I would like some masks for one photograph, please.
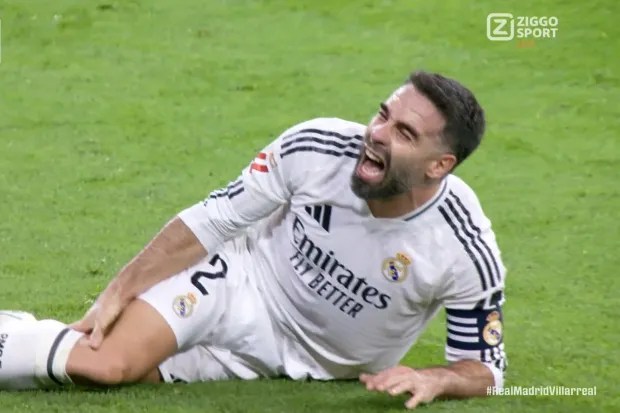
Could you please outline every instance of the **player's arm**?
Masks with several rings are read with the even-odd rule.
[[[421,403],[427,403],[438,398],[462,398],[488,396],[490,387],[503,387],[503,375],[506,365],[506,357],[502,340],[503,332],[503,321],[501,305],[496,302],[492,307],[468,309],[447,309],[447,322],[446,365],[417,369],[401,365],[383,371],[375,375],[362,375],[361,379],[368,389],[386,392],[394,396],[406,393],[413,395],[406,403],[407,408],[414,408]],[[495,296],[500,296],[501,291],[497,291]]]
[[[482,363],[476,360],[472,360],[465,359],[450,364],[446,366],[441,366],[422,369],[418,370],[423,380],[429,383],[433,383],[436,393],[433,398],[463,398],[487,396],[489,388],[494,386],[495,381],[493,373]]]
[[[474,246],[462,250],[460,240],[453,250],[457,252],[453,263],[449,267],[436,297],[446,307],[447,327],[445,354],[447,363],[443,366],[415,369],[405,366],[398,366],[375,375],[365,376],[361,379],[369,389],[383,391],[393,395],[409,393],[413,396],[405,404],[412,409],[420,403],[427,403],[437,398],[460,398],[486,396],[492,387],[503,387],[503,374],[507,363],[503,340],[503,317],[502,313],[505,270],[488,220],[483,217],[479,208],[470,200],[468,207],[478,213],[468,215],[469,223],[477,235],[472,235]]]
[[[182,211],[167,224],[140,253],[135,256],[114,278],[82,320],[72,325],[76,329],[90,334],[90,345],[96,349],[102,342],[104,333],[130,301],[152,286],[194,264],[214,251],[224,242],[239,234],[250,225],[271,213],[290,199],[296,184],[295,179],[304,174],[295,172],[299,167],[299,160],[292,156],[283,159],[280,154],[283,140],[290,134],[290,130],[282,135],[260,153],[243,171],[240,177],[226,187],[212,192],[206,199]]]
[[[442,213],[455,235],[451,249],[454,253],[454,259],[446,272],[444,281],[436,296],[443,304],[446,310],[446,339],[445,350],[446,366],[418,370],[421,376],[432,385],[431,397],[463,398],[467,397],[486,396],[491,387],[503,387],[504,373],[507,363],[503,340],[503,314],[505,269],[490,221],[484,214],[477,198],[471,190],[466,191],[460,190],[458,195],[454,194]]]
[[[407,408],[412,409],[416,407],[421,403],[428,403],[439,398],[467,398],[487,395],[489,387],[493,387],[494,379],[493,375],[485,365],[475,360],[462,360],[447,365],[420,369],[416,369],[408,366],[402,365],[387,369],[375,375],[362,374],[360,378],[368,390],[386,392],[395,397],[408,392],[411,396],[405,404]]]
[[[187,225],[177,216],[167,223],[155,237],[127,264],[121,270],[106,289],[118,295],[122,305],[127,303],[152,286],[194,264],[207,255],[207,251]]]
[[[152,286],[194,264],[211,252],[215,251],[221,244],[239,234],[250,225],[271,213],[279,206],[287,202],[292,194],[289,184],[282,174],[287,165],[275,160],[279,143],[279,139],[258,155],[235,181],[231,182],[227,187],[214,191],[204,200],[182,211],[166,225],[144,249],[123,268],[109,287],[117,291],[123,303],[128,302]]]
[[[502,388],[504,384],[504,374],[507,364],[507,360],[503,340],[503,290],[499,289],[482,303],[471,309],[446,307],[447,321],[447,337],[445,349],[445,356],[453,370],[458,370],[460,378],[469,379],[469,383],[462,382],[463,386],[455,386],[445,395],[453,397],[484,396],[488,394],[488,389],[492,387]]]

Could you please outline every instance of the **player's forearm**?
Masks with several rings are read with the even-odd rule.
[[[475,360],[463,360],[451,364],[447,366],[427,368],[418,370],[421,374],[428,376],[428,379],[437,385],[437,398],[464,398],[471,397],[486,396],[488,388],[494,386],[494,377],[490,369],[480,362]]]
[[[123,268],[112,282],[108,288],[120,295],[122,301],[128,302],[157,283],[187,268],[206,256],[207,252],[192,232],[179,217],[175,217],[155,236],[151,242]]]

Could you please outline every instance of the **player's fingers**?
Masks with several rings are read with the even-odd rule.
[[[364,384],[367,390],[375,390],[374,380],[374,376],[370,375],[362,375],[365,377],[360,377],[360,381]]]
[[[119,307],[110,305],[106,312],[106,307],[102,307],[101,311],[98,313],[90,338],[90,347],[96,350],[100,347],[109,328],[116,320],[120,314]]]
[[[380,372],[374,375],[372,375],[369,379],[369,383],[374,387],[375,387],[384,381],[398,370],[398,367],[394,367],[387,369]]]
[[[408,380],[411,374],[410,372],[394,371],[391,375],[387,376],[381,381],[377,385],[377,389],[381,391],[388,391],[393,387],[404,381]]]
[[[87,334],[91,332],[94,326],[95,318],[96,311],[94,306],[89,309],[81,319],[72,323],[69,327],[77,331]]]
[[[367,375],[367,376],[364,381],[368,390],[379,390],[378,386],[384,381],[386,377],[389,377],[384,373],[380,373],[372,375]]]
[[[381,372],[380,373],[374,374],[367,374],[365,373],[360,375],[360,381],[366,385],[366,389],[369,390],[376,390],[377,386],[377,385],[381,380],[380,381],[381,374],[385,374]]]
[[[103,331],[101,327],[98,323],[95,323],[95,325],[89,338],[89,345],[93,350],[97,350],[101,345],[103,340]]]
[[[408,409],[415,409],[422,401],[422,396],[419,394],[415,394],[405,403],[405,407]]]
[[[374,375],[363,373],[359,376],[360,383],[361,382],[365,384],[372,380],[372,379]]]
[[[394,396],[402,394],[408,392],[415,393],[415,383],[410,378],[406,378],[395,384],[388,389],[390,395]]]
[[[376,383],[376,375],[370,374],[364,374],[360,376],[360,381],[364,384],[365,384],[366,389],[372,391],[377,390]]]

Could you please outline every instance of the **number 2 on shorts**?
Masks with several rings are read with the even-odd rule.
[[[204,285],[201,282],[201,278],[205,277],[206,278],[212,280],[220,278],[225,278],[228,270],[228,266],[224,260],[216,253],[209,262],[210,266],[217,267],[218,261],[221,265],[221,270],[214,272],[198,271],[193,274],[191,278],[192,284],[200,291],[203,296],[208,294],[208,292]]]

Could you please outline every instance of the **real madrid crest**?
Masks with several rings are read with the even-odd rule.
[[[493,311],[486,317],[487,323],[483,330],[483,338],[485,342],[491,346],[495,346],[501,342],[503,333],[503,328],[499,311]]]
[[[382,272],[385,278],[393,282],[401,282],[405,280],[408,274],[408,267],[411,263],[411,259],[405,254],[400,252],[395,255],[395,257],[391,257],[384,260],[382,266]]]
[[[191,292],[186,295],[180,295],[174,298],[172,306],[175,314],[181,318],[186,318],[190,317],[193,312],[194,306],[197,302],[196,296]]]

